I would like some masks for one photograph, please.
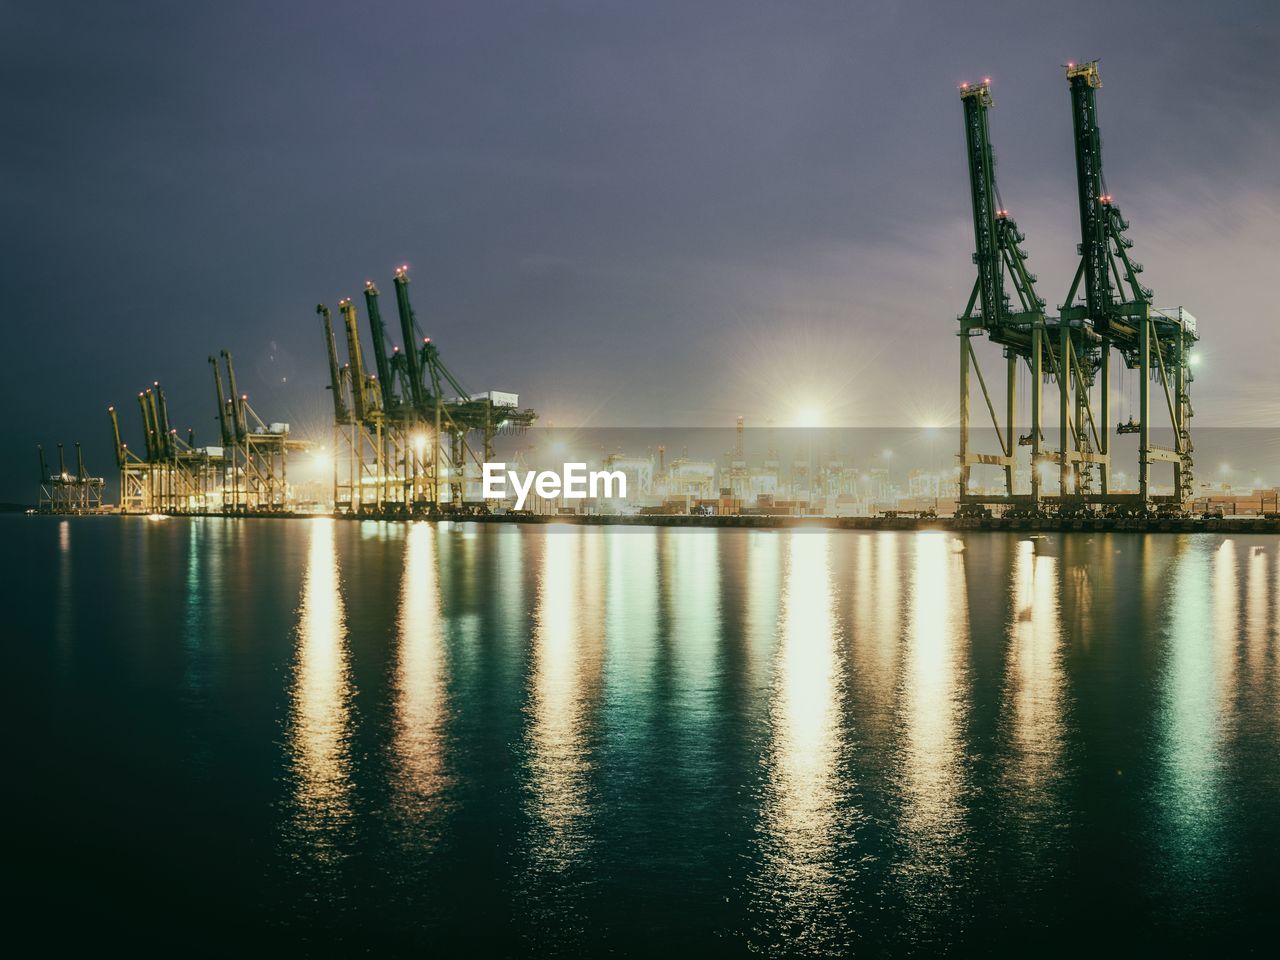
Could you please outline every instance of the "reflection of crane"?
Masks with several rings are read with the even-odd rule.
[[[1067,68],[1072,97],[1081,221],[1081,263],[1058,318],[1047,317],[1021,245],[1024,239],[999,196],[989,131],[990,81],[961,87],[975,240],[976,281],[961,321],[961,392],[960,493],[962,505],[1001,504],[1007,508],[1069,512],[1096,508],[1145,510],[1151,501],[1146,465],[1160,458],[1175,464],[1175,507],[1190,495],[1189,350],[1195,339],[1195,320],[1179,308],[1175,313],[1153,310],[1150,291],[1136,280],[1143,267],[1128,256],[1127,225],[1104,185],[1094,92],[1101,86],[1096,62]],[[1116,346],[1128,367],[1139,367],[1142,386],[1140,423],[1121,425],[1118,432],[1140,433],[1140,488],[1137,494],[1117,494],[1110,490],[1111,347]],[[984,335],[1002,347],[1008,369],[1003,426],[974,353],[973,337]],[[1174,450],[1158,451],[1149,444],[1148,381],[1158,368],[1177,442]],[[973,369],[999,442],[1000,454],[976,453],[969,446],[970,373]],[[1059,445],[1057,452],[1044,451],[1042,386],[1048,376],[1058,385]],[[978,464],[1003,467],[1006,489],[1000,496],[970,493],[970,469]],[[1026,436],[1015,438],[1018,374],[1024,364],[1030,390],[1031,428]],[[1030,495],[1015,492],[1016,449],[1020,445],[1030,447]],[[1057,462],[1058,496],[1047,501],[1041,494],[1042,468]],[[1102,490],[1091,489],[1096,470]]]
[[[470,394],[445,364],[436,343],[419,328],[410,299],[407,266],[396,269],[394,281],[399,329],[405,345],[388,347],[386,327],[381,314],[378,288],[369,280],[364,291],[377,376],[365,377],[355,305],[348,298],[340,302],[347,337],[347,383],[339,374],[336,348],[327,307],[320,305],[330,363],[330,388],[335,393],[335,422],[341,446],[346,450],[347,472],[336,479],[335,500],[339,510],[356,512],[385,511],[408,513],[424,510],[463,510],[469,470],[491,457],[494,438],[501,432],[524,429],[536,419],[535,411],[517,408],[515,395]],[[473,449],[470,437],[480,440]]]

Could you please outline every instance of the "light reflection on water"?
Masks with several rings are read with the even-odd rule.
[[[766,892],[765,907],[769,923],[757,932],[769,940],[785,929],[787,941],[800,951],[841,929],[844,911],[839,903],[835,844],[851,839],[837,832],[846,814],[840,803],[839,761],[842,684],[836,653],[840,630],[835,618],[829,533],[823,532],[790,537],[783,591],[771,715],[769,774],[760,828],[764,836],[760,887]]]
[[[668,943],[698,951],[841,955],[901,943],[927,955],[959,937],[980,948],[988,935],[1069,936],[1082,918],[1101,914],[1168,942],[1247,928],[1254,907],[1280,880],[1280,634],[1276,633],[1280,572],[1275,538],[1196,536],[1010,536],[991,534],[735,531],[349,524],[320,519],[280,525],[252,521],[45,527],[49,605],[36,613],[52,664],[30,682],[67,756],[56,777],[100,773],[110,750],[135,744],[159,783],[197,784],[174,814],[209,831],[202,857],[233,846],[245,861],[192,863],[183,895],[233,897],[246,870],[279,898],[272,915],[342,946],[362,945],[376,927],[384,945],[436,946],[463,937],[501,953],[650,953]],[[148,577],[121,582],[127,601],[90,634],[80,628],[103,580],[80,545],[111,536]],[[132,706],[84,752],[81,707],[105,682]],[[155,827],[117,814],[136,838]],[[236,796],[234,820],[217,799]]]
[[[289,745],[293,771],[293,827],[306,852],[323,861],[341,854],[340,842],[353,817],[350,701],[352,694],[347,656],[345,615],[334,536],[334,521],[326,519],[308,520],[309,542],[297,635],[297,648],[289,723]]]
[[[591,810],[589,776],[593,762],[587,747],[587,713],[594,695],[599,662],[602,539],[599,535],[579,536],[558,530],[546,538],[540,573],[533,639],[528,761],[532,820],[530,857],[535,872],[561,873],[571,868],[590,842],[586,819]]]
[[[446,768],[445,723],[448,712],[444,627],[437,576],[436,529],[428,523],[414,523],[406,534],[401,591],[397,661],[395,671],[395,716],[391,748],[397,770],[394,784],[398,814],[412,822],[411,834],[422,844],[436,840],[435,827],[446,805],[450,779]]]
[[[900,699],[902,744],[899,754],[902,801],[900,831],[909,856],[899,864],[908,898],[921,898],[921,910],[926,908],[925,900],[945,892],[956,863],[966,852],[964,829],[965,771],[962,761],[961,727],[968,707],[963,658],[968,640],[965,575],[959,541],[941,532],[916,535],[910,563],[905,665]]]
[[[1063,773],[1061,765],[1064,746],[1064,681],[1062,669],[1059,593],[1059,558],[1037,554],[1034,540],[1018,542],[1010,584],[1013,601],[1007,652],[1005,702],[1013,754],[1006,770],[1011,792],[1029,818],[1052,818],[1054,794]]]

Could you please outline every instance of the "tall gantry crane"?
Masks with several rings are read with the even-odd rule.
[[[457,512],[473,509],[467,501],[468,483],[479,476],[479,464],[492,458],[494,438],[501,432],[523,430],[537,418],[534,410],[518,408],[514,395],[469,394],[443,361],[435,342],[420,329],[410,300],[408,268],[400,266],[393,279],[402,346],[389,344],[376,284],[367,280],[364,291],[376,373],[366,374],[356,307],[350,298],[338,302],[345,333],[347,360],[340,368],[332,315],[326,304],[317,305],[326,343],[335,423],[335,508],[338,512],[407,515],[432,512]]]
[[[1022,245],[1025,239],[1000,197],[995,177],[995,156],[990,136],[989,111],[993,104],[988,77],[979,84],[961,86],[975,243],[973,259],[978,274],[960,323],[960,494],[963,502],[969,495],[971,469],[977,465],[999,466],[1004,470],[1006,497],[1015,498],[1017,390],[1018,364],[1029,363],[1033,385],[1031,418],[1032,428],[1027,436],[1033,466],[1039,459],[1042,442],[1040,398],[1046,327],[1045,302],[1035,290],[1036,277],[1027,268],[1027,255]],[[1002,426],[971,341],[984,333],[992,342],[1003,346],[1006,370],[1005,422]],[[970,371],[976,374],[1000,447],[1000,454],[977,453],[970,450]],[[1032,469],[1032,500],[1038,498],[1038,477]],[[1010,287],[1017,298],[1016,306],[1008,294]]]
[[[1178,507],[1191,496],[1190,349],[1196,338],[1195,321],[1185,310],[1162,311],[1151,308],[1151,291],[1136,281],[1142,267],[1128,256],[1127,227],[1104,184],[1094,91],[1100,86],[1096,62],[1067,67],[1072,99],[1081,223],[1081,262],[1059,316],[1048,316],[1027,266],[1022,236],[999,196],[989,129],[990,81],[961,85],[975,242],[976,282],[960,322],[961,358],[960,502],[963,510],[994,503],[1007,509],[1072,513],[1090,510],[1148,509],[1155,502]],[[1112,489],[1110,431],[1113,347],[1128,367],[1140,370],[1140,419],[1120,425],[1118,432],[1140,434],[1138,493],[1119,493]],[[977,360],[972,341],[983,334],[1003,349],[1007,373],[1003,427]],[[999,443],[999,453],[980,453],[970,449],[970,369],[976,376]],[[1176,444],[1169,450],[1150,443],[1148,385],[1155,370],[1164,388]],[[1149,491],[1148,464],[1155,459],[1172,461],[1175,469],[1174,495],[1158,502]],[[1045,382],[1058,385],[1058,450],[1046,450],[1043,422]],[[973,493],[970,488],[972,468],[981,464],[1004,468],[1004,491],[1000,494]],[[1016,438],[1018,370],[1026,365],[1031,406],[1029,433]],[[1017,445],[1030,446],[1028,493],[1016,489]],[[1044,493],[1042,472],[1057,463],[1057,495]]]
[[[1102,438],[1105,445],[1109,419],[1112,351],[1118,352],[1126,368],[1138,371],[1138,417],[1119,426],[1120,433],[1137,433],[1139,441],[1138,472],[1140,506],[1145,510],[1154,500],[1150,491],[1150,464],[1159,460],[1174,464],[1173,494],[1159,502],[1178,507],[1193,496],[1190,389],[1192,348],[1198,337],[1196,319],[1182,307],[1159,311],[1152,306],[1153,291],[1138,281],[1144,267],[1130,256],[1132,242],[1124,233],[1129,228],[1105,183],[1096,95],[1102,85],[1096,61],[1066,65],[1071,98],[1081,236],[1080,247],[1081,260],[1061,310],[1063,317],[1090,323],[1099,336],[1102,379]],[[1174,442],[1172,447],[1156,446],[1151,441],[1150,385],[1154,379],[1162,386]],[[1102,493],[1109,493],[1108,463],[1102,467]]]

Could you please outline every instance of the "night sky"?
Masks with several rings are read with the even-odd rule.
[[[417,317],[469,389],[511,389],[555,425],[729,425],[738,413],[755,423],[819,404],[834,425],[949,423],[956,417],[956,319],[972,286],[972,243],[958,83],[993,77],[992,131],[1003,198],[1023,229],[1042,293],[1054,311],[1072,280],[1078,229],[1065,61],[1101,57],[1100,115],[1108,180],[1160,306],[1184,304],[1200,318],[1204,360],[1196,386],[1196,425],[1274,426],[1280,418],[1280,290],[1280,9],[1272,2],[1025,3],[677,2],[45,3],[1,3],[4,137],[0,250],[7,344],[0,437],[0,500],[34,500],[37,444],[83,440],[92,472],[113,476],[106,405],[119,404],[132,445],[142,445],[135,393],[159,378],[175,425],[213,443],[215,406],[206,355],[229,348],[243,388],[265,420],[288,420],[301,436],[326,436],[326,367],[315,303],[358,295],[366,278],[380,282],[389,309],[393,266],[408,262]]]

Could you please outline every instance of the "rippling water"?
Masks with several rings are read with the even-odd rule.
[[[6,685],[19,906],[67,916],[70,936],[130,935],[191,950],[237,942],[303,945],[315,952],[460,948],[517,954],[888,954],[1080,944],[1105,952],[1119,945],[1245,942],[1267,931],[1280,877],[1280,565],[1275,537],[742,531],[261,521],[5,518]]]

